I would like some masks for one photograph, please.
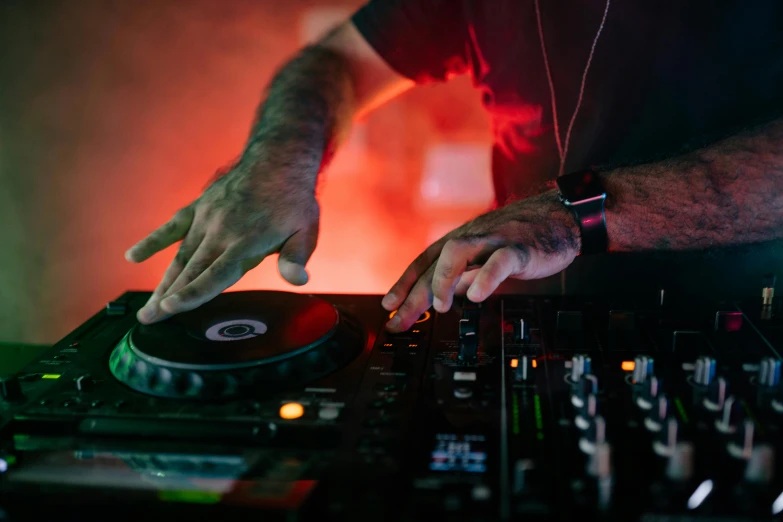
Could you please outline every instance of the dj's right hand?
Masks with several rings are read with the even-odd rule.
[[[279,252],[278,267],[280,275],[292,285],[303,285],[309,280],[305,267],[316,246],[320,213],[313,189],[293,188],[290,183],[282,180],[296,178],[274,169],[274,175],[257,175],[258,167],[244,167],[239,165],[213,182],[197,200],[177,212],[170,220],[126,252],[126,259],[132,262],[141,262],[178,241],[182,241],[178,252],[148,302],[136,315],[143,325],[160,321],[174,314],[193,309],[212,299],[232,285],[269,255]]]

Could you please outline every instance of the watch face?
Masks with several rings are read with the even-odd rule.
[[[604,188],[598,176],[593,171],[583,171],[562,176],[557,179],[558,187],[563,198],[572,203],[603,196],[605,192]]]

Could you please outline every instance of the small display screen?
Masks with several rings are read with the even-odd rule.
[[[486,449],[486,438],[482,435],[458,434],[438,434],[435,438],[435,447],[431,454],[430,469],[434,471],[482,473],[486,471],[487,454]]]

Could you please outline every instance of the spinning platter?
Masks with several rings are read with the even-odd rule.
[[[163,397],[198,399],[216,399],[283,389],[303,384],[333,372],[355,358],[363,347],[361,335],[346,325],[346,321],[333,305],[318,297],[280,292],[225,293],[198,309],[175,316],[161,323],[150,325],[135,325],[113,350],[109,361],[112,374],[121,382],[139,392]]]

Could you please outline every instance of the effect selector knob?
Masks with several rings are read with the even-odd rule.
[[[732,434],[736,432],[738,424],[744,418],[744,411],[741,404],[734,396],[730,396],[725,402],[720,417],[715,422],[715,426],[718,431],[725,434]]]
[[[574,388],[571,400],[572,404],[577,408],[584,408],[588,395],[597,395],[598,391],[598,380],[596,376],[591,374],[585,374],[579,381],[574,384],[573,388]]]
[[[695,365],[695,369],[693,378],[695,383],[702,386],[709,386],[712,382],[715,376],[716,370],[716,362],[714,358],[705,356],[697,358]]]
[[[632,377],[634,385],[643,385],[648,379],[654,375],[654,358],[642,355],[634,358],[634,367]]]
[[[645,417],[644,424],[647,429],[652,432],[659,432],[662,430],[668,419],[668,405],[669,407],[668,399],[664,396],[660,396],[656,402],[654,408],[651,408],[649,417]]]

